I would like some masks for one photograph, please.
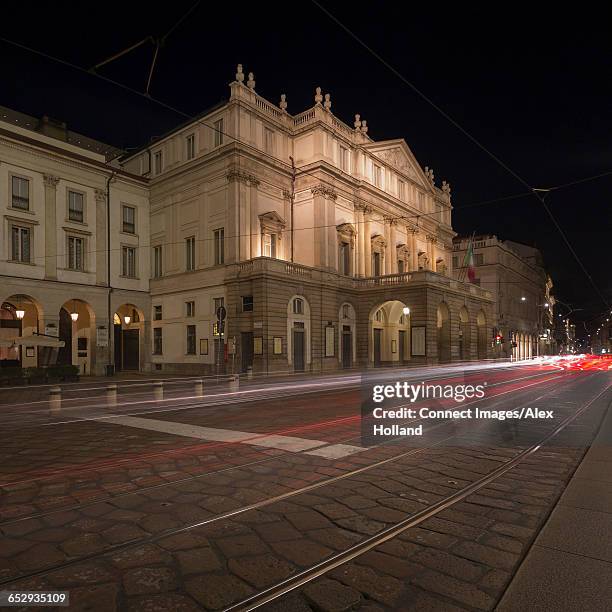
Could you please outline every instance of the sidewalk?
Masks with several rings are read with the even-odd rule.
[[[527,612],[533,610],[563,612],[601,612],[612,610],[612,409],[609,405],[598,434],[512,581],[496,610],[500,612]]]

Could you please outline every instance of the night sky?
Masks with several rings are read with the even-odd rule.
[[[584,310],[574,314],[577,321],[592,319],[605,309],[604,303],[576,262],[534,195],[476,207],[472,204],[527,192],[525,187],[475,145],[309,0],[302,2],[201,3],[167,39],[160,52],[150,95],[193,115],[227,98],[237,62],[255,73],[258,93],[275,103],[286,92],[291,114],[312,106],[315,86],[331,93],[334,113],[350,125],[359,112],[376,140],[404,137],[420,163],[434,168],[438,186],[444,178],[453,185],[454,229],[460,233],[488,233],[540,247],[560,299]],[[583,10],[554,16],[518,6],[498,5],[493,12],[462,2],[458,13],[435,3],[402,4],[394,2],[323,3],[344,24],[533,187],[547,188],[612,170],[612,39],[607,21]],[[185,117],[95,77],[0,42],[0,104],[38,117],[44,114],[66,121],[71,129],[120,147],[136,147],[185,121]],[[37,3],[11,3],[4,6],[0,35],[80,66],[88,68],[148,36],[161,37],[195,3],[178,1],[156,5],[150,2],[54,3],[48,9]],[[605,299],[612,303],[612,281],[610,276],[612,215],[612,175],[551,193],[546,200]],[[99,70],[100,74],[143,92],[154,47],[150,43]]]

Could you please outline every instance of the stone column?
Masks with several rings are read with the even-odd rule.
[[[365,233],[364,212],[363,207],[357,207],[357,243],[358,247],[357,252],[357,267],[356,272],[359,277],[365,277]]]
[[[249,231],[250,235],[250,257],[253,258],[261,256],[261,231],[260,222],[258,214],[258,196],[257,181],[252,181],[250,184],[250,227]]]
[[[365,277],[372,277],[372,261],[371,238],[371,220],[370,211],[366,210],[364,214],[364,225],[365,229],[364,238],[364,249]]]
[[[396,220],[392,219],[390,222],[390,243],[389,247],[390,259],[390,272],[388,273],[395,274],[398,272],[397,260],[396,233]]]
[[[100,189],[95,189],[96,223],[96,248],[95,259],[96,285],[106,285],[108,280],[107,277],[107,222],[106,199],[106,192]]]
[[[411,228],[407,228],[407,234],[409,242],[410,254],[410,258],[409,262],[410,266],[410,271],[418,271],[418,259],[417,238],[416,240],[417,231]]]
[[[45,206],[45,278],[52,280],[57,279],[57,204],[57,186],[59,178],[51,175],[43,174],[44,182]]]

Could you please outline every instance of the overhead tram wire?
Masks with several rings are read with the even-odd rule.
[[[384,65],[450,122],[469,139],[498,163],[527,188],[541,202],[581,268],[605,304],[606,308],[611,307],[584,266],[561,228],[543,199],[537,191],[476,139],[442,109],[429,98],[341,22],[315,0],[310,0],[322,11]],[[256,150],[254,146],[244,142],[237,138],[171,105],[150,96],[124,84],[72,63],[4,37],[0,36],[0,40],[21,49],[84,73],[101,79],[137,96],[142,97],[188,119],[226,136],[231,140],[240,144],[246,148]],[[575,181],[558,187],[557,189],[599,178],[612,173],[612,171]],[[425,216],[431,214],[438,214],[437,210],[435,213],[424,213],[415,217]],[[303,174],[310,174],[307,170]],[[196,4],[190,11],[195,8]]]
[[[364,48],[397,77],[453,125],[474,144],[503,168],[524,186],[532,192],[542,205],[576,261],[608,309],[609,302],[597,285],[577,254],[566,235],[547,204],[537,191],[524,179],[464,128],[430,98],[366,43],[316,0],[310,1],[360,45]]]

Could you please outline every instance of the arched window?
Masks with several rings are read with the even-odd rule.
[[[304,302],[302,298],[294,298],[293,303],[293,313],[296,314],[303,314],[304,312]]]
[[[374,319],[378,322],[382,322],[383,320],[383,313],[382,309],[380,309],[375,313]]]

